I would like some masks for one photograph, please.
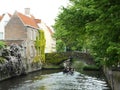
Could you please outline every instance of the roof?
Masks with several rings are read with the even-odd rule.
[[[41,23],[41,20],[39,19],[35,19],[36,24],[37,23]]]
[[[35,28],[39,28],[39,25],[38,27],[37,22],[32,18],[34,17],[30,17],[18,12],[17,13],[18,17],[21,19],[24,25],[34,27]]]
[[[8,12],[9,17],[11,17],[13,16],[9,13]]]
[[[1,15],[0,18],[0,22],[2,18],[2,17]]]
[[[51,28],[46,25],[46,26],[48,29],[51,35],[53,34],[53,30],[52,32]]]
[[[4,13],[1,17],[0,15],[0,22],[2,20],[5,15]],[[8,15],[11,19],[12,15],[9,13],[5,13],[8,14]]]
[[[40,23],[41,23],[41,19],[37,19],[32,15],[29,16],[33,19],[34,19],[37,24]]]
[[[0,21],[1,21],[5,14],[4,14],[0,16]]]

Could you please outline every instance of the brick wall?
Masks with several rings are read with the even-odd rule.
[[[19,16],[14,15],[8,23],[5,28],[5,39],[8,40],[25,40],[27,38],[27,34],[26,29],[23,24],[22,21],[17,17]]]

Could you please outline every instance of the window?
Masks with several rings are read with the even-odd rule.
[[[4,26],[7,26],[5,25],[9,22],[8,21],[4,21]]]
[[[33,32],[32,34],[33,30],[31,28],[30,33],[31,40],[33,40]]]
[[[3,39],[3,32],[0,32],[0,39]]]

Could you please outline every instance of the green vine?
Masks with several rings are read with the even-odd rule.
[[[46,39],[45,41],[44,31],[42,30],[38,30],[39,34],[36,38],[35,45],[36,51],[37,49],[37,54],[34,59],[33,62],[39,62],[40,61],[44,63],[45,61],[45,47]]]

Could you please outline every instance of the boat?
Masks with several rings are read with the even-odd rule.
[[[73,75],[74,73],[74,68],[68,67],[63,69],[63,74],[67,74],[68,76],[68,74]]]

